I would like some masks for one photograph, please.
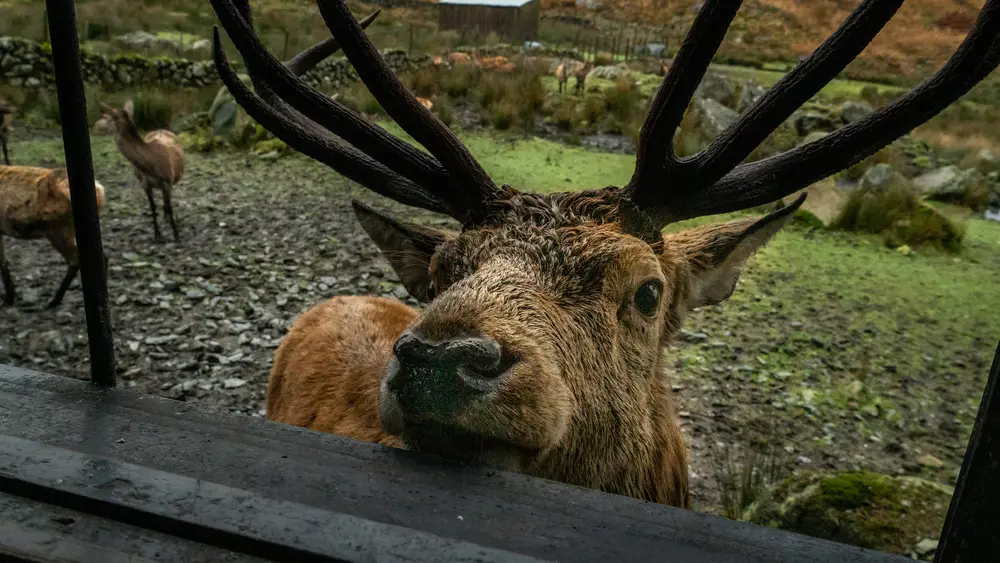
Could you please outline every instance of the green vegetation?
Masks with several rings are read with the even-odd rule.
[[[850,231],[858,231],[884,235],[887,246],[898,247],[905,244],[913,246],[927,244],[936,245],[951,251],[960,250],[965,228],[917,197],[913,189],[901,179],[880,189],[859,189],[852,192],[843,210],[834,224],[834,228]]]
[[[759,504],[751,518],[756,522],[808,535],[891,553],[909,555],[916,544],[925,538],[936,537],[943,525],[944,517],[952,492],[949,488],[925,480],[903,477],[890,477],[867,471],[848,471],[828,474],[807,472],[791,477],[777,487],[772,498]]]

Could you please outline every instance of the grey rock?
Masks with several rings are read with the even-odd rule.
[[[968,188],[978,183],[985,183],[986,179],[980,172],[974,169],[961,169],[953,164],[945,167],[926,173],[914,179],[914,184],[920,191],[923,196],[929,199],[938,199],[945,200],[961,198]]]
[[[767,88],[751,79],[745,83],[739,97],[736,108],[738,112],[742,113],[759,100],[767,92]]]
[[[920,556],[925,556],[937,551],[939,540],[932,538],[923,538],[914,548],[915,553]]]
[[[837,128],[834,120],[830,117],[821,113],[812,111],[807,111],[800,114],[795,120],[795,126],[797,133],[801,136],[805,136],[815,131],[819,131],[832,132]]]
[[[846,123],[852,123],[861,119],[870,113],[874,111],[874,109],[869,103],[862,101],[846,101],[840,108],[841,119]]]
[[[735,88],[728,76],[717,72],[709,72],[706,73],[695,94],[695,99],[705,99],[712,100],[727,107],[734,102]]]
[[[822,131],[813,131],[804,137],[799,141],[798,146],[808,144],[819,140],[827,136],[829,133]]]

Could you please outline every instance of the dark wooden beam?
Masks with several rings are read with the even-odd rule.
[[[95,180],[90,143],[85,97],[73,0],[46,0],[59,110],[80,266],[80,274],[88,332],[91,375],[93,382],[105,386],[115,386],[116,366],[112,334],[106,274],[106,261],[103,249],[95,190]]]
[[[89,514],[8,494],[0,494],[0,561],[61,561],[84,560],[96,563],[149,563],[155,562],[212,563],[263,563],[267,560],[252,556],[244,555],[141,528],[131,524],[106,519]]]
[[[517,557],[585,563],[671,561],[677,563],[903,563],[904,558],[521,475],[461,465],[452,462],[244,416],[205,413],[183,403],[117,389],[101,389],[83,382],[0,365],[0,437],[0,472],[8,492],[83,511],[161,532],[177,521],[177,536],[235,551],[242,540],[255,549],[284,549],[368,562],[388,557],[378,546],[394,545],[415,560],[455,560],[458,547],[484,550],[483,561],[502,561]],[[359,552],[337,550],[336,538],[349,539]],[[84,463],[96,463],[103,473],[83,471]]]
[[[998,345],[956,486],[943,529],[935,559],[935,563],[973,563],[1000,560],[1000,345]]]

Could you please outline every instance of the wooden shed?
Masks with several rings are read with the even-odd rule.
[[[495,32],[507,41],[522,41],[533,40],[537,38],[540,9],[540,0],[441,0],[439,4],[439,29],[463,32],[484,33]]]

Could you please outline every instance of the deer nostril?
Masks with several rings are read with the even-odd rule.
[[[506,356],[500,344],[491,339],[483,337],[463,337],[432,343],[424,340],[412,333],[406,331],[397,341],[394,346],[393,376],[389,382],[394,390],[410,385],[421,387],[440,385],[447,387],[459,381],[467,388],[482,392],[489,391],[514,362],[505,360]]]
[[[441,356],[443,361],[454,365],[461,375],[486,378],[495,378],[502,374],[501,365],[502,354],[500,345],[494,341],[480,338],[467,338],[462,340],[451,341],[443,343]]]

